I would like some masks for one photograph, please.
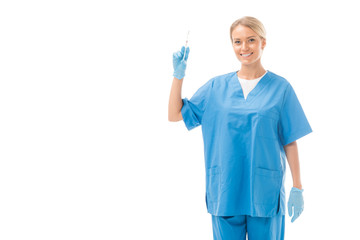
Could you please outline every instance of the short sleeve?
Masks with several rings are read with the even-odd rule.
[[[207,82],[197,90],[191,98],[189,101],[187,97],[183,99],[182,98],[183,104],[181,111],[182,116],[186,127],[189,131],[200,125],[201,125],[203,115],[205,111],[207,103],[209,99],[211,93],[212,87],[212,79],[211,79]]]
[[[308,121],[300,103],[292,86],[289,84],[285,91],[284,96],[281,113],[280,112],[279,129],[279,134],[281,143],[283,146],[288,144],[312,132],[312,129]]]

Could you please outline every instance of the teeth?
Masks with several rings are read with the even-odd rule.
[[[253,53],[251,53],[244,55],[243,53],[242,56],[246,57],[251,55]]]

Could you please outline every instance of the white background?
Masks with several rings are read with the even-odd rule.
[[[267,31],[267,44],[261,60],[265,68],[286,78],[293,86],[314,132],[298,141],[305,206],[304,212],[293,224],[286,215],[286,239],[359,239],[358,218],[360,213],[359,182],[359,88],[359,16],[356,1],[188,1],[86,1],[72,0],[68,1],[2,1],[0,7],[0,239],[132,239],[212,239],[211,215],[207,213],[205,202],[205,173],[201,126],[189,132],[182,121],[168,122],[168,100],[173,77],[172,54],[184,45],[188,28],[190,53],[181,96],[190,98],[199,87],[212,77],[240,69],[240,63],[235,56],[230,41],[229,29],[232,22],[243,16],[253,16],[262,21]],[[287,167],[286,198],[292,186],[291,172]]]

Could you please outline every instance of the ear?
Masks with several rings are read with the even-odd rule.
[[[262,39],[262,48],[263,50],[266,45],[266,39]]]

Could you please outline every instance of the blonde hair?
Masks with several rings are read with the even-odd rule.
[[[265,29],[263,25],[259,20],[254,17],[249,16],[245,16],[237,20],[231,25],[230,30],[230,34],[231,42],[233,42],[232,35],[233,30],[239,25],[242,25],[248,27],[254,31],[260,38],[265,39],[266,39],[266,33]]]

